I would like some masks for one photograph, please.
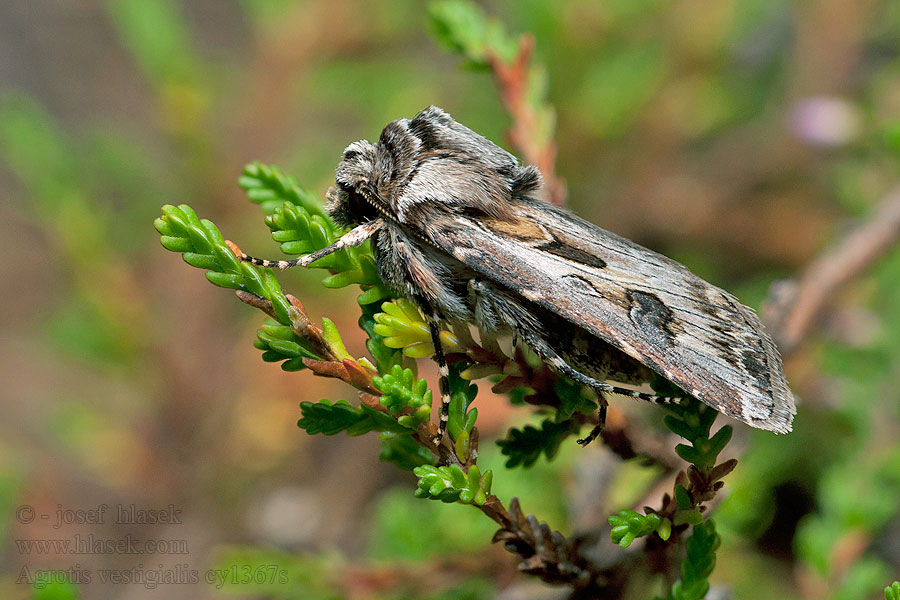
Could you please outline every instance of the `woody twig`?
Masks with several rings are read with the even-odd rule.
[[[829,246],[795,278],[774,283],[770,289],[769,298],[762,310],[762,316],[784,356],[793,353],[806,338],[835,296],[844,286],[862,273],[878,259],[895,246],[900,238],[900,186],[883,198],[866,218],[847,231],[845,235]]]
[[[337,378],[354,387],[362,394],[379,397],[382,393],[373,385],[372,378],[376,375],[352,359],[340,358],[325,338],[322,329],[313,324],[299,299],[290,294],[285,294],[292,306],[291,315],[291,329],[301,338],[306,340],[312,348],[322,359],[303,358],[303,364],[318,376]],[[239,290],[234,293],[244,303],[259,309],[273,318],[277,318],[272,302],[267,299],[246,291]]]

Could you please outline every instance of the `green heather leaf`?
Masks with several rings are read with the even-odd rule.
[[[375,325],[374,316],[376,308],[372,305],[363,307],[362,314],[358,322],[360,327],[367,335],[366,347],[376,366],[379,373],[388,373],[394,365],[400,365],[402,361],[402,353],[398,350],[387,347],[383,342],[383,338],[375,332]]]
[[[459,374],[468,366],[464,363],[458,363],[450,366],[449,380],[451,400],[449,410],[449,417],[447,430],[454,440],[464,433],[470,433],[474,427],[478,413],[477,408],[469,408],[476,398],[478,390],[477,386],[462,378]]]
[[[645,536],[655,532],[667,521],[654,513],[643,515],[631,510],[625,509],[614,515],[610,516],[608,520],[612,527],[610,534],[611,540],[626,549],[636,538]],[[670,532],[670,528],[666,532],[666,538]]]
[[[411,369],[404,369],[399,365],[394,365],[389,373],[382,376],[373,378],[373,385],[383,393],[380,399],[381,404],[392,414],[398,414],[407,409],[414,410],[413,415],[420,421],[427,420],[430,416],[432,394],[425,379],[416,379]]]
[[[508,36],[499,22],[494,19],[488,19],[477,5],[467,0],[443,0],[430,3],[428,9],[430,30],[438,43],[451,51],[462,55],[467,59],[469,66],[483,68],[488,66],[487,60],[489,52],[493,52],[508,62],[515,57],[518,46],[517,40]]]
[[[353,406],[345,401],[339,401],[334,403],[324,400],[318,403],[304,402],[300,404],[302,416],[297,425],[311,434],[333,435],[344,432],[351,436],[362,435],[371,431],[391,431],[397,433],[409,433],[406,429],[399,425],[394,419],[387,415],[364,406]]]
[[[666,415],[664,418],[664,423],[669,430],[683,438],[691,442],[694,438],[694,432],[684,421],[677,417],[672,415]]]
[[[679,484],[674,487],[674,494],[677,504],[680,509],[690,509],[693,504],[690,495],[687,490],[683,485]]]
[[[237,275],[226,273],[207,272],[205,275],[208,280],[213,284],[219,287],[234,289],[244,289],[244,279],[242,275]]]
[[[585,394],[585,387],[572,381],[565,377],[559,377],[554,387],[556,394],[560,401],[560,406],[557,410],[555,417],[555,421],[559,423],[567,421],[576,413],[591,414],[597,409],[597,405],[596,401],[587,398]]]
[[[416,442],[409,433],[404,434],[391,432],[384,432],[379,435],[382,447],[379,457],[380,461],[390,462],[405,470],[410,470],[423,465],[432,465],[435,457],[425,448]]]
[[[476,465],[472,465],[467,474],[457,465],[437,467],[430,465],[424,465],[413,469],[414,474],[419,478],[416,496],[422,498],[428,498],[448,503],[459,502],[470,504],[484,504],[492,482],[492,475],[490,471],[482,475]]]
[[[528,468],[536,462],[542,453],[550,460],[554,457],[563,441],[570,436],[578,431],[579,427],[574,421],[567,421],[560,423],[547,419],[542,422],[540,430],[528,424],[522,429],[511,429],[508,433],[507,438],[496,442],[501,449],[502,454],[509,457],[505,464],[508,469],[520,466]]]
[[[269,202],[280,204],[287,202],[304,209],[306,213],[326,217],[326,213],[323,205],[317,196],[300,188],[295,179],[286,175],[276,166],[256,162],[246,165],[238,182],[241,187],[252,201],[262,204]]]
[[[196,268],[217,272],[219,268],[219,263],[215,256],[200,254],[193,252],[183,252],[182,255],[183,260],[188,264]]]
[[[323,337],[331,349],[340,360],[348,359],[354,360],[347,350],[337,328],[331,320],[323,316],[322,321]]]
[[[321,361],[321,357],[315,354],[309,346],[307,341],[297,336],[289,326],[283,325],[272,319],[266,318],[262,326],[257,332],[257,337],[253,345],[263,351],[263,360],[269,362],[288,361],[281,365],[282,370],[295,371],[305,368],[302,363],[302,358],[309,358]]]
[[[279,243],[283,252],[287,254],[307,254],[327,247],[336,241],[342,233],[329,218],[317,197],[299,188],[293,179],[284,175],[277,167],[254,163],[247,166],[239,182],[251,200],[260,203],[267,214],[265,220],[272,233],[273,240]],[[355,284],[361,286],[363,293],[358,300],[361,305],[377,302],[391,296],[381,281],[368,242],[359,247],[343,249],[321,258],[310,265],[314,268],[328,269],[331,273],[321,281],[327,288],[339,288]]]
[[[290,323],[289,313],[291,305],[282,292],[278,280],[269,269],[258,270],[252,264],[239,262],[225,242],[223,237],[214,224],[207,220],[200,220],[188,205],[175,206],[166,205],[162,207],[163,216],[155,221],[156,229],[162,233],[161,242],[167,249],[181,253],[184,261],[193,266],[207,271],[206,276],[212,284],[222,287],[246,290],[271,301],[275,312],[284,325]]]

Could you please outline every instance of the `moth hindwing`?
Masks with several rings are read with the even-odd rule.
[[[439,323],[472,323],[487,333],[513,332],[554,369],[602,393],[613,392],[662,402],[667,399],[609,384],[607,380],[639,385],[660,375],[704,403],[751,426],[782,433],[790,431],[795,408],[778,352],[755,313],[728,293],[694,275],[683,265],[587,222],[568,211],[545,202],[541,173],[533,166],[521,166],[512,155],[432,106],[412,118],[389,122],[377,142],[357,141],[346,148],[336,171],[336,184],[328,191],[329,212],[338,224],[354,228],[333,246],[295,261],[266,261],[242,257],[267,266],[305,265],[335,250],[371,238],[379,273],[386,283],[418,304],[430,325],[440,367],[443,408],[436,444],[444,433],[449,399],[446,364],[437,334]]]

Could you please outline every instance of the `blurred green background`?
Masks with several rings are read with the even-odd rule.
[[[352,399],[343,385],[262,363],[251,342],[261,318],[160,247],[152,223],[161,205],[188,202],[252,255],[276,255],[257,207],[246,201],[235,183],[243,165],[254,160],[278,164],[308,189],[325,192],[342,149],[357,138],[376,138],[384,124],[436,103],[469,127],[500,143],[509,122],[488,74],[464,69],[427,34],[425,4],[411,0],[16,0],[0,3],[0,234],[3,243],[0,454],[0,598],[29,598],[35,571],[79,568],[95,575],[79,592],[82,598],[423,598],[560,597],[518,575],[508,554],[489,544],[492,524],[472,510],[414,499],[414,478],[378,461],[375,438],[311,438],[296,428],[300,400]],[[537,60],[547,68],[547,99],[556,110],[557,172],[568,182],[569,206],[582,216],[675,258],[758,308],[772,280],[792,275],[897,184],[900,173],[900,4],[893,0],[518,0],[494,0],[482,5],[511,31],[534,34]],[[788,377],[801,401],[794,434],[778,437],[739,426],[730,451],[741,458],[716,517],[724,539],[713,584],[737,598],[875,598],[900,572],[900,253],[893,252],[843,293],[813,337],[786,362]],[[598,443],[583,451],[568,445],[553,464],[496,476],[502,496],[520,495],[527,510],[564,532],[597,523],[646,494],[653,475],[637,465],[617,465]],[[102,584],[100,569],[171,570],[275,565],[289,583],[210,585]],[[316,276],[294,271],[281,279],[316,318],[326,313],[338,324],[355,356],[363,353],[353,292],[322,289]],[[187,552],[155,554],[38,552],[20,542],[75,537],[183,540]],[[91,510],[101,504],[158,509],[174,504],[184,522],[166,525],[73,524],[54,529],[56,510]],[[482,435],[491,438],[528,416],[483,392],[478,402]],[[605,464],[612,484],[596,491],[596,464]],[[502,470],[502,459],[485,443],[483,464]],[[19,506],[51,517],[26,523]],[[599,515],[595,500],[602,491],[609,510]],[[72,597],[60,585],[42,597]],[[649,406],[629,412],[651,421]]]

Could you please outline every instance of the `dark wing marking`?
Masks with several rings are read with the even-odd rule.
[[[480,274],[583,327],[644,364],[708,405],[755,427],[788,433],[795,410],[793,398],[784,377],[781,358],[755,313],[730,294],[702,280],[680,264],[545,203],[523,200],[516,202],[517,218],[530,221],[529,236],[510,236],[505,232],[511,225],[486,217],[439,216],[424,228],[429,241]],[[534,235],[534,225],[543,230],[543,237]]]

